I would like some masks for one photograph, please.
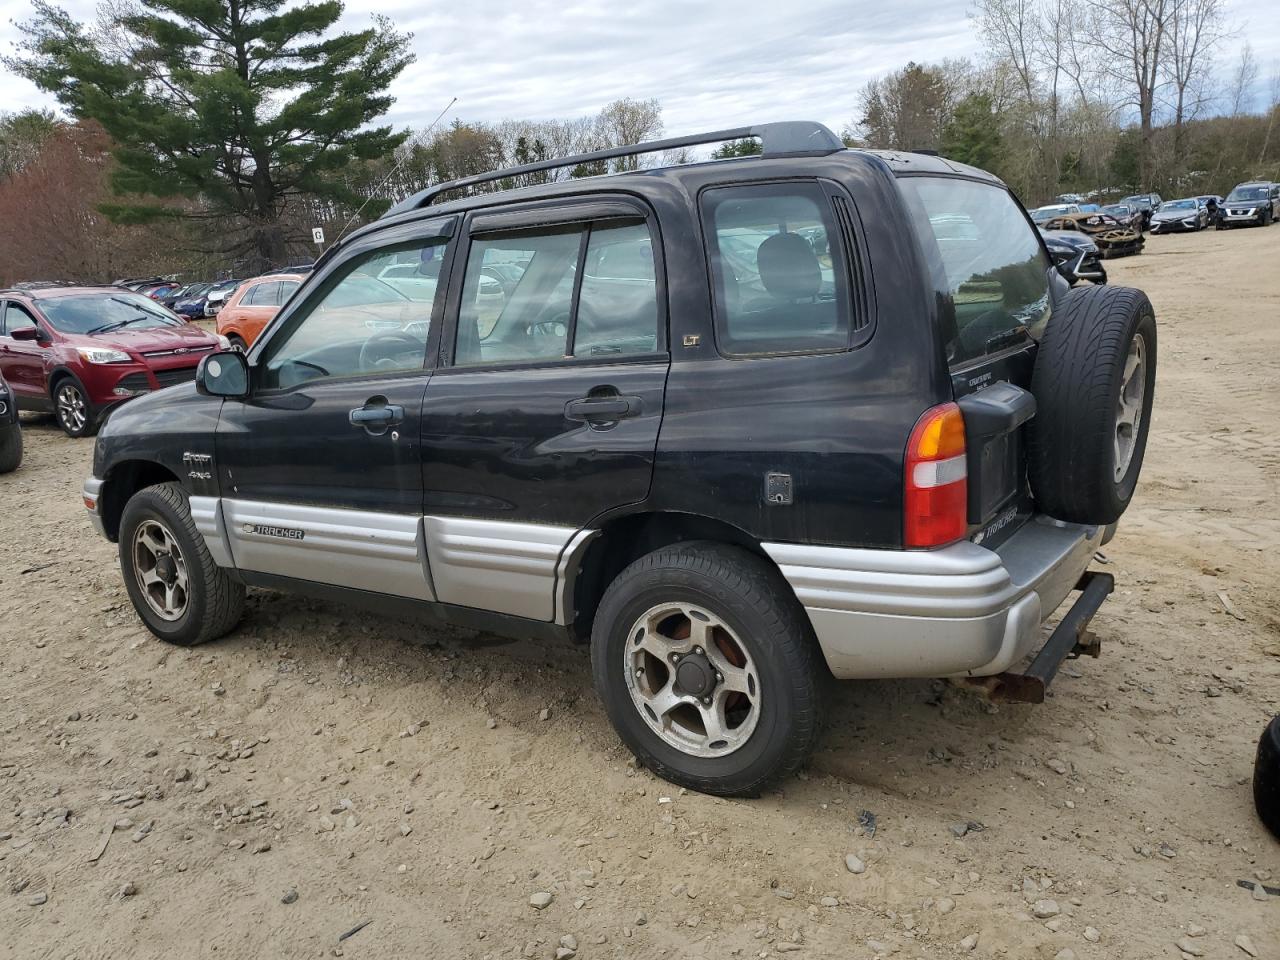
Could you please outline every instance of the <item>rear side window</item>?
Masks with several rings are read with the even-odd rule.
[[[248,306],[254,306],[275,305],[278,284],[271,282],[256,284],[247,291],[241,301],[241,305]]]
[[[901,177],[898,181],[926,255],[935,272],[935,283],[949,296],[952,308],[944,311],[942,331],[949,363],[957,366],[1010,346],[1024,332],[1038,338],[1049,316],[1048,262],[1039,240],[1012,196],[999,186],[952,178]]]
[[[701,200],[715,294],[718,344],[724,355],[737,356],[815,352],[846,349],[850,341],[850,316],[846,269],[833,256],[835,228],[829,199],[817,183],[785,183],[717,188],[706,191]]]

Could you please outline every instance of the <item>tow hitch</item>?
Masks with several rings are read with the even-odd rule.
[[[987,677],[966,678],[960,681],[964,686],[978,690],[994,702],[1044,703],[1046,689],[1056,674],[1063,660],[1088,655],[1097,658],[1100,654],[1100,641],[1088,628],[1090,622],[1114,587],[1114,577],[1107,573],[1086,571],[1074,588],[1082,593],[1056,627],[1048,640],[1024,673],[1004,673]]]

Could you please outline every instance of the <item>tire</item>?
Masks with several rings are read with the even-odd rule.
[[[51,393],[56,421],[68,437],[77,438],[92,436],[98,430],[98,416],[88,398],[87,392],[78,379],[71,375],[65,375],[54,383]]]
[[[11,425],[0,425],[0,474],[4,474],[14,471],[21,464],[23,456],[23,441],[21,428],[15,423]]]
[[[119,537],[119,557],[126,588],[139,616],[150,631],[163,641],[190,647],[220,637],[235,627],[242,615],[246,589],[215,564],[192,519],[186,494],[178,483],[167,483],[141,489],[128,501],[122,515]],[[173,560],[172,548],[176,546],[178,582],[186,581],[178,604],[178,590],[173,590],[173,616],[167,617],[156,608],[171,598],[164,583],[153,582],[144,594],[143,581],[149,572],[163,579],[176,571],[156,559],[162,553],[137,542],[144,527],[150,544],[162,543],[171,550],[168,555]]]
[[[1253,792],[1255,808],[1263,825],[1280,841],[1280,715],[1268,724],[1260,739],[1256,756],[1253,779]]]
[[[820,727],[821,689],[827,678],[807,616],[777,571],[755,554],[737,546],[695,541],[660,549],[633,562],[607,588],[596,613],[591,641],[594,684],[618,735],[644,765],[672,783],[705,793],[726,796],[755,796],[770,783],[799,770],[815,746]],[[669,666],[670,650],[683,650],[692,671],[715,685],[706,697],[690,696],[676,682],[686,674]],[[656,713],[640,701],[657,703],[653,690],[685,694],[684,702],[661,714],[671,732],[664,737],[655,728]],[[726,740],[710,738],[699,701],[724,721]],[[703,622],[706,656],[693,633],[696,617]],[[729,692],[729,683],[751,693]],[[654,645],[667,655],[651,656]],[[647,617],[652,628],[639,629]]]
[[[248,346],[245,340],[237,334],[228,335],[228,340],[232,350],[242,353],[247,353]]]
[[[1052,517],[1069,522],[1106,525],[1117,521],[1131,501],[1141,468],[1149,429],[1156,370],[1156,329],[1153,308],[1143,292],[1129,287],[1097,286],[1071,289],[1061,309],[1052,315],[1039,348],[1031,382],[1038,410],[1028,426],[1028,471],[1033,493],[1041,508]],[[1120,406],[1122,387],[1128,402]]]

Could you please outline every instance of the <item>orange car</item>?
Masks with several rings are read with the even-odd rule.
[[[233,348],[243,350],[251,346],[264,328],[303,281],[304,276],[296,274],[271,274],[247,280],[229,297],[217,315],[217,332],[228,338]]]

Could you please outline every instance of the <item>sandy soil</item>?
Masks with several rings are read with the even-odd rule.
[[[1253,817],[1249,780],[1257,735],[1280,706],[1280,269],[1280,228],[1150,239],[1145,255],[1109,264],[1115,282],[1144,286],[1155,302],[1162,330],[1156,417],[1140,494],[1107,552],[1119,589],[1095,621],[1104,656],[1069,663],[1044,706],[989,706],[967,692],[924,681],[846,684],[809,771],[758,801],[726,801],[681,792],[633,767],[593,695],[584,651],[422,628],[308,600],[255,592],[240,630],[197,651],[167,648],[141,629],[122,588],[113,548],[91,533],[78,498],[92,444],[65,439],[47,419],[26,419],[28,461],[0,487],[0,956],[25,958],[384,957],[706,957],[875,957],[1149,958],[1190,956],[1244,959],[1240,935],[1263,957],[1280,958],[1280,897],[1258,899],[1237,880],[1280,882],[1280,849]],[[867,862],[861,875],[845,869],[848,852]],[[864,810],[875,816],[874,837],[858,824]]]

